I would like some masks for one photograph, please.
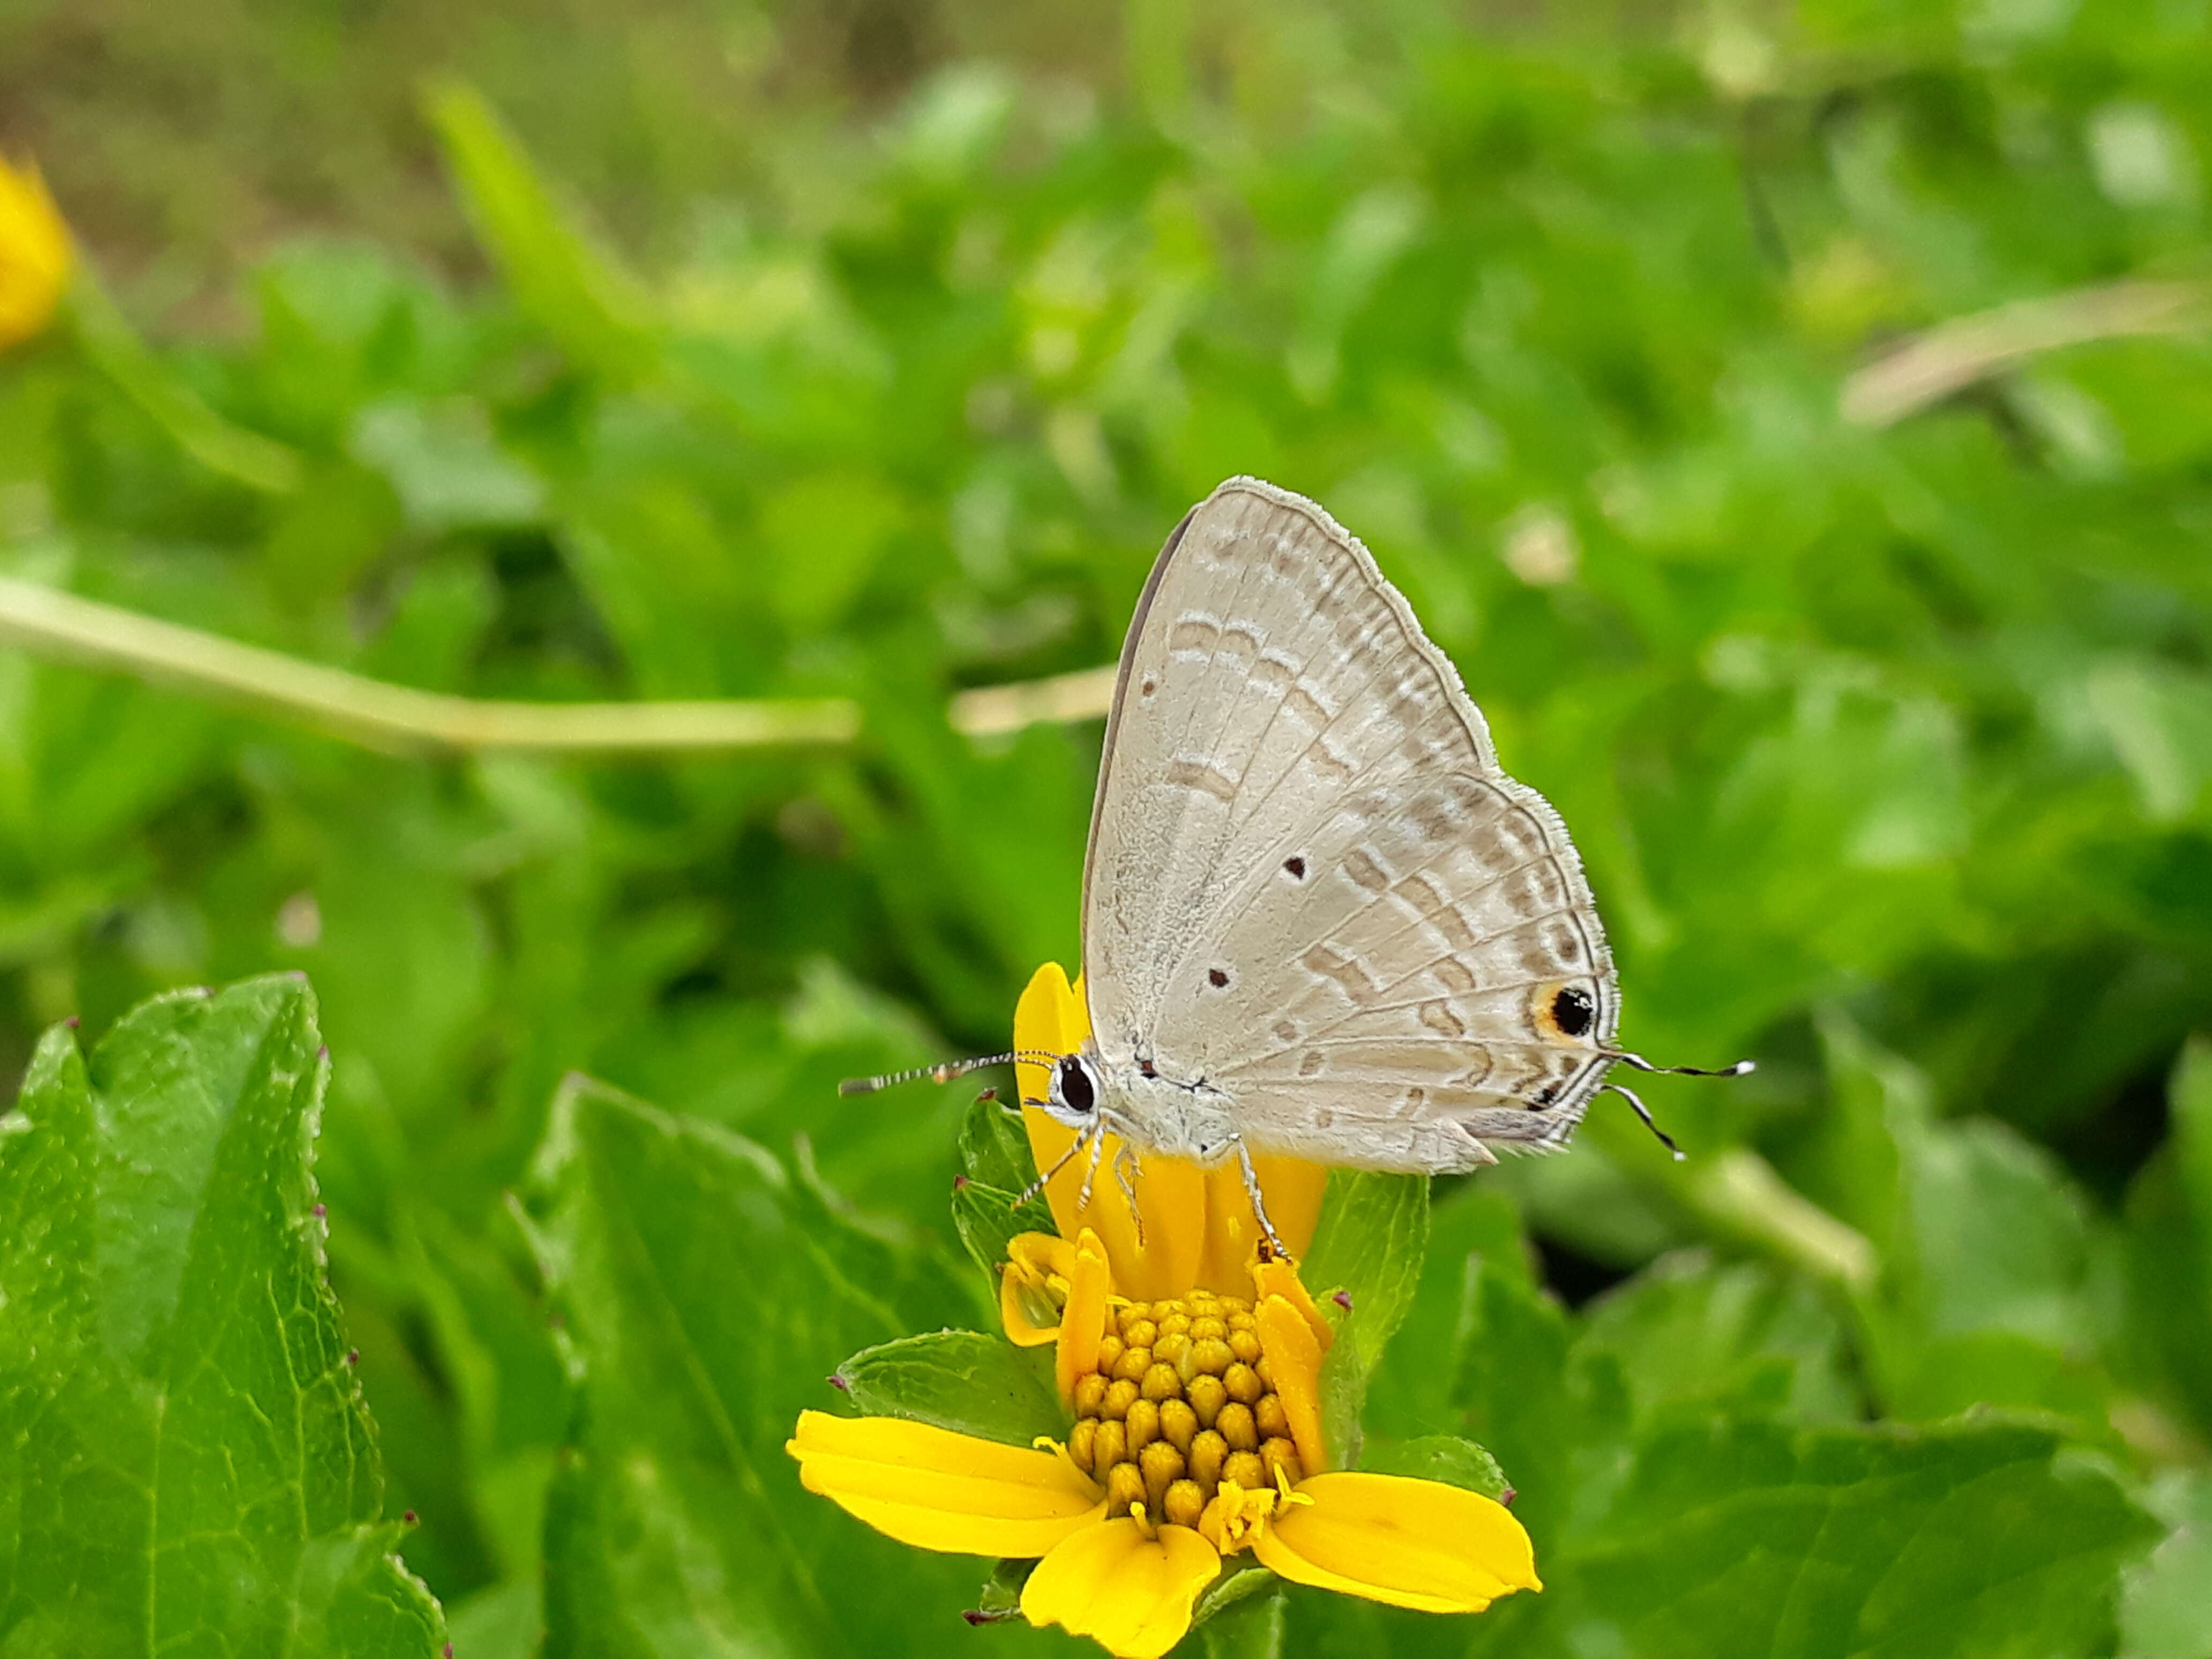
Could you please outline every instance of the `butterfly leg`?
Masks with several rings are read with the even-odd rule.
[[[1084,1132],[1091,1145],[1090,1157],[1084,1182],[1079,1199],[1079,1209],[1088,1209],[1091,1202],[1095,1181],[1103,1156],[1103,1133],[1096,1121]]]
[[[1137,1245],[1141,1249],[1145,1243],[1145,1231],[1143,1217],[1135,1191],[1134,1180],[1141,1167],[1134,1144],[1125,1142],[1117,1152],[1113,1166],[1115,1177],[1126,1200],[1134,1227]]]
[[[1014,1199],[1012,1207],[1018,1208],[1036,1196],[1043,1190],[1050,1180],[1064,1168],[1090,1143],[1093,1146],[1092,1169],[1096,1169],[1099,1143],[1097,1138],[1099,1131],[1094,1127],[1080,1133],[1049,1168],[1042,1171]],[[1086,1180],[1084,1201],[1087,1204],[1089,1187]]]
[[[1267,1212],[1258,1176],[1249,1151],[1241,1136],[1232,1136],[1249,1199],[1273,1257],[1279,1260],[1288,1260],[1289,1256]]]

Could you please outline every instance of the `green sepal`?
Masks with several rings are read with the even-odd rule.
[[[980,1095],[968,1108],[962,1124],[959,1147],[962,1168],[969,1181],[1012,1192],[1025,1190],[1037,1175],[1034,1158],[1018,1120],[997,1099]]]
[[[1320,1382],[1324,1437],[1334,1468],[1358,1467],[1361,1419],[1368,1378],[1415,1296],[1425,1258],[1429,1222],[1429,1194],[1426,1176],[1332,1170],[1319,1225],[1300,1272],[1304,1281],[1322,1302],[1340,1290],[1350,1304],[1322,1369]]]
[[[1021,1594],[1038,1562],[1031,1558],[1008,1558],[998,1561],[979,1590],[977,1607],[967,1615],[971,1624],[1000,1622],[1019,1617]]]
[[[1371,1443],[1365,1447],[1360,1466],[1363,1471],[1434,1481],[1466,1489],[1503,1503],[1512,1489],[1497,1460],[1480,1444],[1460,1437],[1437,1434],[1398,1442]]]
[[[955,1185],[951,1205],[954,1223],[970,1256],[996,1284],[999,1266],[1008,1259],[1008,1245],[1012,1237],[1025,1232],[1056,1233],[1057,1227],[1048,1207],[1040,1197],[1017,1203],[1015,1192],[966,1178]]]
[[[1207,1659],[1278,1659],[1284,1650],[1285,1629],[1285,1599],[1276,1574],[1263,1567],[1231,1568],[1203,1592],[1193,1614],[1193,1631],[1202,1631],[1202,1646]]]
[[[998,1337],[958,1330],[945,1330],[899,1340],[863,1350],[842,1363],[831,1378],[862,1414],[902,1418],[1006,1444],[1027,1447],[1041,1437],[1064,1438],[1068,1424],[1044,1366],[1051,1358],[1050,1349],[1021,1350]]]

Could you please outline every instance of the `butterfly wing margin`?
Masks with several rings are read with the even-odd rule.
[[[1311,1089],[1304,1085],[1261,1085],[1239,1091],[1234,1109],[1244,1139],[1254,1152],[1298,1158],[1332,1166],[1407,1174],[1461,1173],[1497,1163],[1497,1152],[1553,1152],[1565,1149],[1601,1081],[1605,1067],[1600,1063],[1560,1104],[1539,1109],[1506,1103],[1455,1113],[1432,1112],[1411,1117],[1385,1110],[1315,1107]]]

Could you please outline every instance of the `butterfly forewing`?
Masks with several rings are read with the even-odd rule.
[[[1236,479],[1194,509],[1160,556],[1126,643],[1092,828],[1084,915],[1086,975],[1095,1034],[1109,1066],[1144,1054],[1168,1077],[1206,1081],[1225,1095],[1237,1130],[1252,1146],[1372,1168],[1445,1169],[1485,1161],[1477,1138],[1534,1146],[1564,1141],[1600,1078],[1616,1013],[1613,974],[1588,888],[1562,823],[1542,798],[1500,773],[1480,711],[1364,548],[1314,503],[1250,479]]]

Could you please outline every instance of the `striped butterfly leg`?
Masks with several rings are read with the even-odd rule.
[[[1255,1167],[1243,1138],[1239,1134],[1232,1136],[1247,1194],[1269,1249],[1272,1259],[1287,1261],[1290,1257],[1267,1211]]]
[[[1067,1148],[1048,1168],[1042,1171],[1013,1200],[1012,1207],[1018,1208],[1042,1193],[1048,1182],[1089,1146],[1092,1150],[1091,1168],[1094,1174],[1103,1145],[1101,1127],[1095,1121],[1079,1132]],[[1088,1205],[1090,1187],[1087,1178],[1082,1202]]]

